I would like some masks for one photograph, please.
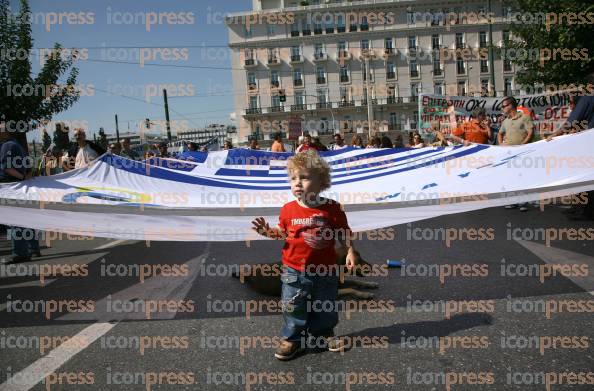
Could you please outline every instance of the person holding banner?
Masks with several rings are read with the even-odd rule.
[[[472,119],[465,122],[459,127],[455,129],[452,133],[451,139],[462,144],[467,145],[472,143],[483,144],[488,144],[488,143],[492,136],[487,116],[485,110],[481,108],[476,108],[472,114]]]
[[[502,124],[498,134],[498,143],[501,145],[518,145],[530,143],[534,134],[534,125],[531,118],[517,110],[518,105],[516,99],[512,97],[505,97],[502,103],[502,111],[507,117]]]

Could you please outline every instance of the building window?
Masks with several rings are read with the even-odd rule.
[[[291,48],[291,61],[299,61],[301,58],[301,50],[300,46],[294,46],[292,47]]]
[[[408,39],[408,48],[411,49],[415,50],[417,47],[417,37],[415,36],[409,36]]]
[[[435,50],[439,50],[440,48],[440,41],[441,43],[440,35],[438,34],[433,34],[431,38],[432,45],[432,49]]]
[[[271,105],[273,108],[277,108],[281,106],[280,98],[279,95],[272,95],[271,100]]]
[[[487,79],[481,79],[481,95],[484,96],[488,96],[489,94],[489,80]]]
[[[439,55],[437,55],[433,57],[433,72],[434,76],[443,76],[443,72],[442,65],[440,60]]]
[[[362,50],[367,50],[371,47],[369,45],[369,40],[365,39],[366,40],[362,40],[360,46]]]
[[[295,91],[294,96],[294,104],[298,106],[301,106],[301,109],[305,104],[305,96],[303,91]]]
[[[503,60],[503,71],[506,72],[512,72],[512,64],[511,60]]]
[[[445,95],[445,91],[444,82],[435,82],[434,87],[434,94],[439,95]]]
[[[457,73],[458,75],[462,75],[466,74],[466,65],[464,60],[462,57],[458,57],[456,60],[456,65]]]
[[[389,79],[396,79],[396,67],[394,62],[388,62],[386,65],[386,78]]]
[[[489,67],[488,60],[480,60],[480,72],[483,73],[488,73],[489,71]]]
[[[479,47],[482,48],[487,48],[488,44],[487,33],[486,31],[480,31],[479,34]]]
[[[268,36],[274,36],[275,34],[275,25],[271,24],[267,24],[267,32]]]
[[[315,24],[314,22],[314,34],[318,35],[323,33],[323,27],[321,23],[320,22],[316,22]]]
[[[326,25],[325,30],[327,34],[335,33],[334,32],[334,18],[328,18],[327,22],[326,20]]]
[[[464,33],[456,33],[455,39],[455,43],[456,49],[464,49],[465,47],[465,42]]]
[[[363,16],[361,19],[361,23],[360,27],[361,31],[367,31],[369,30],[369,26],[367,16]]]
[[[389,130],[399,130],[400,127],[399,126],[398,116],[395,112],[391,112],[389,115]]]
[[[416,22],[415,17],[415,13],[412,11],[407,11],[407,24],[410,25],[415,25]]]
[[[317,91],[317,95],[318,105],[320,108],[320,105],[324,105],[328,103],[328,91],[325,89],[318,89]]]
[[[349,82],[349,69],[347,65],[341,65],[339,71],[340,78],[340,82]]]
[[[337,32],[340,33],[344,33],[346,30],[344,16],[343,14],[339,14],[338,16],[337,14]]]
[[[291,36],[294,37],[299,36],[300,32],[299,31],[299,22],[296,20],[291,26]]]
[[[257,95],[255,96],[250,96],[249,99],[249,108],[252,109],[257,109],[258,107],[258,97]]]
[[[457,86],[457,95],[461,96],[465,96],[466,94],[466,81],[458,81]]]
[[[504,81],[504,95],[506,96],[510,96],[512,93],[512,89],[513,83],[512,78],[505,78]]]
[[[279,75],[278,71],[274,70],[276,71],[271,71],[270,76],[271,87],[280,87],[280,82]]]
[[[295,68],[293,71],[293,78],[294,86],[303,86],[303,82],[301,69],[299,68]]]
[[[367,81],[367,70],[366,63],[364,62],[360,65],[362,65],[362,77],[363,81]],[[370,65],[369,73],[370,75],[370,82],[374,82],[374,79],[373,70]]]
[[[391,38],[385,38],[384,47],[386,49],[393,49],[394,47],[393,39]]]
[[[351,102],[350,92],[350,88],[347,86],[340,86],[340,103],[343,105],[347,104]]]
[[[324,53],[323,44],[319,43],[316,43],[314,47],[314,58],[319,59],[321,59],[322,58]]]
[[[251,28],[248,29],[244,24],[244,37],[247,38],[252,38],[253,34],[253,33]]]
[[[410,77],[417,78],[415,77],[419,77],[419,66],[417,60],[415,60],[411,59],[409,64],[410,70]]]
[[[304,36],[307,35],[311,35],[311,28],[310,24],[306,21],[304,20],[302,24],[302,33]]]
[[[250,72],[248,73],[247,74],[247,81],[250,88],[255,88],[257,83],[256,82],[256,77],[254,72]]]
[[[316,76],[317,84],[325,84],[326,82],[326,74],[325,67],[323,66],[319,66],[317,67],[316,68]]]
[[[411,83],[410,87],[411,89],[411,96],[413,97],[417,97],[419,93],[419,83]]]

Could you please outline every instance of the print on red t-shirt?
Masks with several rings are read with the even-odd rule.
[[[325,204],[310,208],[302,207],[295,201],[285,204],[281,210],[279,218],[279,227],[288,234],[282,253],[282,263],[296,270],[304,271],[306,266],[312,264],[316,265],[321,264],[330,265],[336,263],[335,238],[344,237],[345,232],[349,229],[346,216],[339,203],[328,199]]]

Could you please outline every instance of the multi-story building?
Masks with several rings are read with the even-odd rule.
[[[394,0],[330,1],[253,0],[253,10],[228,15],[226,19],[231,50],[236,113],[240,142],[250,137],[268,138],[270,133],[280,129],[287,132],[289,122],[301,121],[301,129],[316,134],[340,131],[367,133],[370,118],[372,132],[393,130],[408,131],[417,128],[419,93],[465,95],[510,94],[514,88],[514,66],[497,55],[489,59],[490,36],[495,47],[502,47],[509,38],[508,19],[511,9],[501,0],[485,1],[469,0]]]
[[[211,124],[203,129],[198,129],[181,132],[178,132],[177,137],[178,143],[183,141],[190,142],[195,142],[201,144],[211,141],[214,137],[217,139],[220,145],[224,145],[225,139],[229,138],[235,134],[236,130],[234,126],[219,124]]]

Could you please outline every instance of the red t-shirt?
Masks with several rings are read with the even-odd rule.
[[[317,265],[321,264],[328,265],[336,264],[335,238],[345,237],[346,230],[350,230],[347,220],[346,215],[338,202],[330,200],[324,204],[313,208],[301,207],[296,200],[286,204],[282,207],[279,218],[279,227],[286,232],[287,236],[282,253],[282,263],[296,270],[304,271],[307,265]]]

